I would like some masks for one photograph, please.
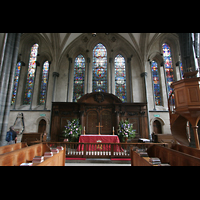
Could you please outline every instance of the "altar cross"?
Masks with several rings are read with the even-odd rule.
[[[100,128],[104,126],[100,126],[100,122],[99,121],[99,126],[95,126],[99,128],[99,132],[98,135],[100,135]]]

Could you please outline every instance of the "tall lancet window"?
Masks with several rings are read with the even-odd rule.
[[[25,105],[29,105],[31,103],[31,99],[33,91],[34,82],[35,78],[36,64],[37,57],[38,51],[39,44],[38,46],[38,44],[34,44],[31,49],[30,56],[29,65],[27,74],[25,90],[24,97],[24,102],[23,102]]]
[[[41,105],[45,105],[46,98],[47,92],[48,79],[49,75],[49,63],[47,60],[45,63],[44,61],[43,68],[42,77],[41,84],[40,93],[39,104]]]
[[[158,62],[152,61],[151,66],[152,73],[153,83],[154,90],[155,100],[155,105],[161,105],[161,101],[160,88],[160,81],[158,68],[157,63]]]
[[[104,45],[100,43],[96,45],[93,50],[93,87],[92,91],[95,92],[107,92],[107,51]]]
[[[183,69],[182,62],[180,62],[180,67],[181,79],[185,79],[183,77]]]
[[[79,55],[75,58],[74,71],[74,81],[73,98],[73,102],[77,102],[77,101],[80,97],[84,95],[84,85],[85,69],[85,59],[81,54]]]
[[[21,62],[18,62],[16,66],[15,74],[14,83],[12,97],[11,105],[13,105],[16,99],[17,89],[18,89],[18,85],[20,74],[21,66]]]
[[[163,55],[165,68],[166,76],[167,84],[168,98],[171,93],[172,91],[172,88],[170,86],[171,84],[174,80],[173,71],[172,60],[171,51],[169,45],[166,43],[165,42],[162,46],[163,51]]]
[[[125,61],[124,57],[120,54],[118,54],[115,58],[115,95],[123,101],[121,102],[125,102],[127,101],[126,88],[126,76]]]

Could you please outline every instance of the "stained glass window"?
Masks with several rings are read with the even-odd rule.
[[[84,95],[84,85],[85,69],[85,59],[82,55],[78,55],[75,59],[74,70],[74,83],[73,98],[73,102],[77,102],[78,99],[83,95]]]
[[[180,62],[180,67],[181,79],[185,79],[183,77],[183,69],[182,62]]]
[[[29,64],[27,75],[25,90],[24,99],[24,103],[25,105],[29,105],[31,102],[31,98],[33,90],[34,81],[35,77],[36,63],[37,56],[38,52],[38,49],[39,45],[38,44],[34,44],[31,49]]]
[[[93,50],[93,92],[107,92],[107,51],[104,45],[100,43],[96,45]]]
[[[115,95],[123,101],[121,102],[125,102],[127,101],[126,92],[126,76],[125,61],[124,57],[120,54],[118,54],[115,58]]]
[[[173,72],[172,59],[171,52],[170,48],[168,44],[164,43],[162,46],[163,52],[164,63],[165,67],[166,77],[167,82],[168,98],[169,96],[172,92],[172,88],[170,86],[171,84],[174,80]]]
[[[40,94],[39,103],[40,105],[44,105],[46,100],[47,87],[48,83],[49,66],[49,62],[47,60],[43,65],[42,79],[41,82]]]
[[[17,90],[18,86],[19,79],[21,66],[21,62],[18,62],[16,66],[15,75],[14,82],[13,91],[11,105],[13,105],[16,99]]]
[[[153,83],[154,90],[155,100],[155,105],[161,105],[161,101],[160,88],[160,81],[158,68],[157,63],[158,62],[152,61],[151,66],[152,73]]]

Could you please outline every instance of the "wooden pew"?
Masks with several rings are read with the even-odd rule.
[[[12,145],[1,146],[0,149],[0,154],[2,154],[13,151],[24,148],[25,147],[27,147],[27,143],[25,142],[20,142],[22,143],[10,144]]]
[[[21,142],[27,142],[27,145],[31,145],[31,142],[35,141],[42,142],[42,134],[44,133],[23,133],[22,136]]]
[[[153,166],[153,165],[149,163],[147,159],[150,157],[139,157],[141,156],[137,153],[136,152],[136,151],[131,150],[131,166]]]
[[[176,144],[177,143],[175,139],[172,134],[155,134],[155,139],[156,137],[157,142],[162,143],[162,142],[167,143],[168,143],[169,148],[173,145],[171,144]]]
[[[156,145],[151,145],[147,150],[149,157],[156,157],[160,158],[162,164],[163,163],[168,163],[172,166],[200,166],[200,158],[184,153],[176,150],[163,147]]]
[[[192,148],[187,146],[175,144],[174,143],[171,147],[171,149],[178,151],[183,153],[188,154],[195,157],[200,158],[200,150],[195,148]]]
[[[36,144],[31,146],[20,149],[10,152],[5,153],[0,155],[0,166],[18,166],[22,163],[31,162],[35,156],[40,156],[44,155],[44,152],[49,151],[50,151],[49,147],[44,143],[45,144],[41,143],[40,144]]]
[[[63,150],[62,150],[58,153],[51,157],[46,159],[41,163],[36,163],[32,165],[35,166],[65,166],[66,150],[66,145]]]

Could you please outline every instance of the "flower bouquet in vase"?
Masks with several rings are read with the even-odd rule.
[[[67,124],[64,129],[63,132],[62,136],[63,135],[66,139],[68,139],[69,142],[77,142],[79,141],[79,137],[81,134],[82,127],[83,126],[79,125],[79,119],[74,119],[71,121],[67,120]]]
[[[117,131],[117,134],[121,142],[124,142],[128,140],[126,139],[133,139],[135,136],[135,130],[133,130],[133,124],[131,124],[130,125],[129,120],[125,120],[124,122],[123,120],[119,122],[119,127]]]

